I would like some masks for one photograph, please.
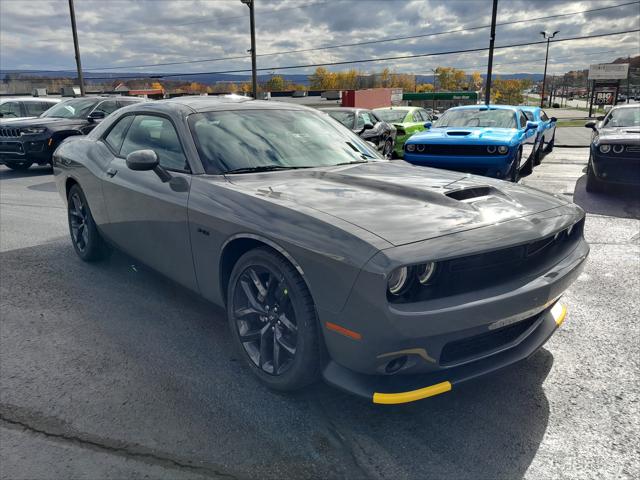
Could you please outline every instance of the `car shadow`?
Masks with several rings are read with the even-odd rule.
[[[230,473],[249,478],[277,478],[277,471],[290,478],[400,478],[512,479],[523,477],[535,456],[547,428],[550,407],[542,386],[553,364],[553,355],[543,348],[526,361],[442,395],[414,403],[395,406],[378,406],[344,393],[319,382],[300,392],[285,394],[269,390],[256,379],[233,344],[223,311],[116,251],[107,261],[86,265],[77,258],[68,239],[62,238],[40,246],[0,253],[4,281],[0,284],[0,292],[4,300],[2,327],[3,373],[2,377],[3,403],[39,413],[35,417],[56,417],[61,426],[57,434],[91,438],[94,443],[125,445],[131,451],[143,451],[184,464],[219,466],[232,465]],[[38,295],[22,287],[33,283],[38,280]]]
[[[52,170],[50,166],[40,166],[36,165],[32,166],[28,169],[23,171],[16,170],[12,170],[7,167],[3,165],[0,165],[0,180],[5,179],[11,179],[43,176],[47,175],[52,176]]]
[[[608,185],[606,191],[601,193],[591,193],[586,191],[586,175],[584,175],[577,180],[573,196],[573,202],[577,204],[588,213],[593,214],[603,215],[626,218],[640,219],[640,188],[614,185]]]

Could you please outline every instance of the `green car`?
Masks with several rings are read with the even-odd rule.
[[[396,106],[394,107],[387,107],[374,109],[375,114],[384,121],[394,126],[397,130],[394,152],[394,156],[402,158],[404,144],[414,133],[419,132],[425,129],[425,122],[430,122],[434,120],[433,115],[428,112],[423,108],[408,106]]]

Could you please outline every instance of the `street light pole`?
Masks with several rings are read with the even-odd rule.
[[[488,105],[490,104],[491,87],[493,58],[495,38],[497,12],[498,0],[493,0],[493,5],[490,38],[489,53],[487,74],[485,90],[485,104]]]
[[[548,60],[550,40],[555,37],[555,35],[560,32],[556,31],[551,35],[549,37],[546,31],[539,32],[547,41],[546,52],[544,72],[540,106],[542,109],[544,106],[544,97],[546,84],[546,80]]]
[[[240,0],[243,4],[247,5],[250,11],[250,20],[251,42],[251,47],[252,71],[252,87],[253,95],[254,99],[257,99],[257,76],[256,55],[255,32],[254,4],[255,0]]]
[[[76,25],[75,12],[73,0],[69,0],[69,6],[73,38],[78,78],[81,96],[85,96],[85,90],[81,62],[78,39]]]

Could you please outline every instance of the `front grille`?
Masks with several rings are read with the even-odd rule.
[[[7,127],[0,127],[0,137],[19,137],[20,135],[20,130],[19,128]]]
[[[448,343],[444,347],[440,356],[440,364],[443,365],[456,363],[488,353],[513,342],[526,332],[529,328],[533,326],[540,315],[537,315],[516,323],[499,329]]]
[[[629,145],[626,147],[626,151],[630,153],[640,153],[640,145]]]
[[[497,148],[493,153],[487,152],[487,145],[466,145],[432,144],[415,144],[416,148],[414,152],[418,154],[431,155],[456,156],[490,156],[502,155],[497,152]]]
[[[529,243],[478,254],[437,262],[436,273],[429,285],[424,286],[414,283],[414,287],[401,296],[393,296],[389,294],[389,300],[394,303],[408,303],[446,297],[465,293],[506,283],[517,278],[525,278],[539,272],[545,271],[575,248],[583,235],[584,219],[574,225],[569,235],[568,229]]]
[[[9,153],[23,153],[23,147],[21,143],[19,142],[0,142],[0,152]]]

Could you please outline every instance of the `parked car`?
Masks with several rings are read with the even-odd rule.
[[[320,109],[358,135],[363,139],[372,143],[383,156],[390,157],[394,149],[396,134],[396,128],[386,122],[381,120],[377,115],[370,110],[357,108],[336,107]]]
[[[14,170],[26,170],[34,163],[41,165],[50,164],[53,152],[62,140],[70,136],[87,134],[104,118],[121,107],[141,102],[142,99],[131,97],[84,97],[71,99],[61,102],[46,111],[38,118],[7,121],[0,124],[0,163]]]
[[[636,104],[615,106],[603,117],[599,118],[598,122],[588,122],[584,126],[593,130],[590,146],[590,154],[587,172],[586,190],[590,192],[603,192],[608,184],[620,184],[640,186],[640,105]]]
[[[265,384],[280,391],[301,388],[322,375],[330,384],[379,404],[410,402],[451,390],[460,383],[494,371],[530,356],[545,343],[563,321],[566,310],[557,300],[579,274],[590,249],[583,237],[584,212],[568,200],[519,185],[383,159],[363,140],[322,113],[303,106],[233,97],[185,97],[133,105],[113,113],[87,136],[67,139],[54,153],[54,177],[61,196],[66,201],[71,241],[78,256],[87,262],[104,258],[111,244],[214,303],[225,307],[232,338],[244,363]]]
[[[524,113],[527,119],[538,124],[536,143],[534,155],[534,164],[538,166],[541,162],[543,154],[548,154],[553,150],[555,142],[555,134],[557,121],[557,117],[549,117],[543,109],[539,107],[525,106],[521,106],[520,108]]]
[[[536,136],[538,124],[527,120],[523,111],[517,107],[497,105],[486,106],[471,105],[450,108],[427,130],[414,135],[406,142],[404,159],[414,164],[455,170],[517,182],[522,173],[530,173],[534,160]]]
[[[412,135],[425,129],[425,123],[435,118],[424,109],[417,107],[405,107],[401,106],[397,107],[388,107],[373,109],[373,111],[379,118],[392,125],[396,128],[397,132],[394,151],[394,155],[401,158],[404,153],[403,146],[407,139]]]
[[[60,99],[47,97],[5,97],[0,99],[0,125],[8,120],[12,120],[37,117],[53,106],[60,102]]]

